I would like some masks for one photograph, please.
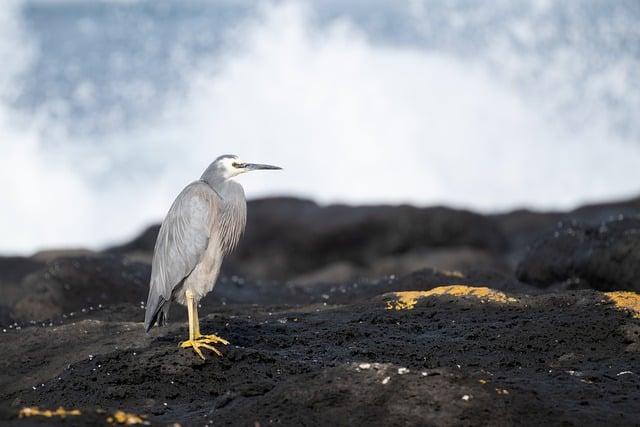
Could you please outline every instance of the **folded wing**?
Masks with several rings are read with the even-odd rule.
[[[165,324],[172,292],[193,270],[199,262],[206,250],[211,233],[210,225],[215,214],[213,207],[218,196],[208,184],[199,181],[191,184],[184,189],[175,200],[161,226],[156,242],[152,264],[150,287],[145,316],[145,328],[147,332],[156,322],[160,325]]]

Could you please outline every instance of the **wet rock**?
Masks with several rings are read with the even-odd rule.
[[[295,277],[291,279],[292,282],[303,285],[312,285],[318,283],[332,283],[345,282],[364,277],[374,277],[363,269],[359,268],[348,262],[335,262],[321,268]]]
[[[463,275],[463,272],[480,269],[507,272],[511,271],[502,257],[486,251],[467,248],[447,248],[425,251],[419,251],[393,256],[386,256],[378,259],[370,265],[359,267],[347,262],[336,262],[313,271],[290,279],[294,283],[304,284],[323,283],[337,283],[369,278],[374,278],[386,276],[402,276],[419,270],[431,268],[436,270]]]
[[[205,362],[176,345],[187,333],[183,322],[145,334],[141,322],[99,321],[66,322],[54,328],[29,327],[2,335],[4,356],[0,364],[0,418],[17,424],[16,413],[23,406],[79,408],[88,417],[76,420],[82,426],[96,423],[96,408],[104,408],[105,416],[120,409],[147,416],[153,424],[166,425],[170,423],[232,425],[252,423],[380,425],[474,425],[515,420],[525,424],[556,423],[595,425],[609,424],[632,425],[640,416],[640,377],[636,371],[638,352],[629,350],[637,340],[633,331],[638,328],[640,313],[617,305],[615,296],[590,290],[535,296],[456,286],[421,292],[386,294],[339,306],[227,306],[202,319],[202,330],[218,332],[233,344],[221,348],[225,357],[210,355]],[[427,288],[430,272],[408,278],[406,283]]]
[[[5,305],[10,305],[14,303],[19,292],[19,287],[22,280],[28,275],[43,268],[46,263],[27,257],[0,257],[0,302]]]
[[[634,292],[603,292],[567,288],[637,289],[639,220],[635,216],[611,222],[611,215],[638,208],[634,202],[587,207],[568,213],[539,214],[525,211],[489,216],[442,208],[320,206],[305,200],[283,198],[250,201],[247,235],[242,248],[228,263],[213,292],[200,302],[201,330],[226,337],[232,345],[219,347],[225,356],[201,360],[191,351],[177,348],[186,337],[186,309],[174,303],[168,326],[145,333],[142,325],[156,226],[128,244],[101,253],[52,251],[29,258],[0,258],[0,414],[2,425],[99,425],[127,414],[155,425],[263,425],[274,423],[289,425],[473,425],[500,424],[633,425],[640,417],[640,352],[640,298]],[[80,409],[80,417],[18,419],[20,408],[29,407]],[[558,231],[537,241],[515,275],[511,267],[531,243],[550,231]]]
[[[5,289],[11,288],[11,292],[14,296],[11,302],[11,317],[17,321],[23,322],[33,320],[39,321],[73,313],[78,316],[84,311],[95,309],[100,305],[120,302],[139,303],[146,300],[150,270],[149,265],[129,261],[121,256],[98,254],[89,256],[57,258],[46,264],[40,264],[41,268],[23,278],[21,282]]]
[[[158,223],[147,228],[139,235],[132,240],[121,245],[112,247],[106,250],[106,252],[116,254],[126,255],[137,260],[151,262],[153,252],[157,236],[159,232],[160,226]]]
[[[288,280],[342,280],[386,274],[404,274],[409,272],[410,264],[415,264],[414,269],[428,267],[440,269],[454,269],[477,268],[483,256],[492,269],[514,269],[532,244],[541,236],[552,231],[560,221],[566,222],[574,220],[593,225],[624,215],[640,214],[640,198],[619,202],[596,204],[582,207],[569,212],[538,212],[519,210],[508,213],[484,216],[469,212],[440,207],[430,208],[418,208],[407,206],[351,206],[339,205],[321,206],[309,200],[282,197],[248,201],[248,227],[238,249],[222,267],[227,274],[259,279]],[[150,262],[159,226],[154,224],[129,243],[109,249],[111,253],[122,254],[135,261]],[[349,265],[349,273],[343,269]]]
[[[0,304],[0,326],[5,326],[11,324],[15,321],[11,315],[11,309],[9,306]]]
[[[604,222],[619,218],[620,216],[627,217],[640,214],[640,198],[614,202],[592,204],[580,207],[568,212],[553,211],[549,212],[539,212],[523,209],[500,214],[488,215],[491,219],[498,223],[502,231],[508,238],[510,248],[508,258],[509,264],[515,267],[525,254],[529,246],[534,244],[540,237],[553,232],[559,223],[569,223],[573,220],[586,225],[597,226]]]
[[[623,218],[607,222],[597,226],[586,225],[575,222],[564,223],[552,233],[539,241],[518,266],[517,277],[524,282],[544,287],[555,285],[565,288],[591,288],[603,290],[624,289],[640,291],[640,217]]]
[[[44,264],[44,262],[28,257],[0,257],[0,283],[3,287],[7,284],[18,282],[26,275],[41,268]]]
[[[59,258],[64,258],[96,255],[96,252],[90,250],[84,249],[50,249],[36,252],[30,259],[47,263]]]
[[[273,198],[249,201],[247,229],[238,249],[229,257],[224,266],[225,272],[252,278],[283,280],[288,279],[318,270],[334,263],[350,263],[357,267],[372,265],[381,257],[405,254],[430,248],[453,247],[465,247],[497,252],[507,249],[507,240],[497,225],[490,219],[471,212],[440,207],[428,208],[418,208],[410,206],[352,206],[340,205],[320,206],[310,201],[290,198]],[[130,243],[108,250],[115,253],[138,253],[142,251],[152,252],[158,227],[154,225]]]
[[[429,268],[442,271],[463,273],[467,271],[482,269],[509,272],[508,267],[501,256],[485,250],[466,248],[445,248],[419,252],[413,252],[398,256],[381,258],[368,268],[369,277],[377,277],[390,274],[405,275],[418,270]]]

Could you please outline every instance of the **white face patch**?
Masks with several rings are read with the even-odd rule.
[[[236,168],[233,164],[242,164],[243,162],[237,157],[228,157],[223,159],[219,162],[225,179],[229,179],[246,171],[246,169],[240,168]]]

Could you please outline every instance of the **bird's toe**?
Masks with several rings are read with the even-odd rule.
[[[212,335],[202,335],[196,339],[199,341],[209,344],[221,344],[228,345],[229,343],[228,341],[214,334],[210,334]]]
[[[228,343],[227,341],[221,338],[214,335],[204,335],[206,336],[201,336],[193,340],[188,340],[181,342],[179,346],[182,348],[192,348],[197,355],[202,359],[205,360],[205,358],[201,350],[203,348],[210,350],[217,354],[218,356],[222,357],[222,353],[217,349],[210,344],[214,344],[219,343],[227,345]]]

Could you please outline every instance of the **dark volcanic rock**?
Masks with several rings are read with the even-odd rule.
[[[243,425],[279,423],[286,425],[560,425],[633,425],[640,418],[640,379],[636,368],[640,362],[640,321],[615,305],[616,298],[592,290],[539,296],[505,295],[481,289],[458,287],[419,298],[413,293],[366,298],[352,304],[337,306],[228,306],[202,320],[203,331],[215,331],[232,341],[221,359],[212,355],[203,362],[190,351],[177,348],[177,343],[187,335],[184,325],[175,323],[146,336],[141,323],[87,319],[50,328],[30,327],[1,334],[4,358],[0,361],[0,417],[21,426],[15,414],[23,406],[80,408],[86,415],[64,421],[83,425],[96,423],[96,407],[111,413],[118,409],[146,415],[152,423]]]
[[[0,258],[0,425],[101,425],[119,409],[143,415],[153,425],[267,425],[637,425],[640,414],[640,295],[631,292],[557,291],[563,288],[638,289],[640,216],[601,224],[603,220],[638,208],[637,201],[588,207],[569,213],[538,214],[524,211],[486,217],[468,212],[442,208],[321,206],[297,198],[250,201],[247,234],[239,251],[230,258],[213,292],[201,301],[202,331],[219,333],[233,344],[220,348],[225,355],[201,361],[192,351],[178,348],[178,343],[186,338],[185,309],[177,304],[171,309],[169,326],[144,334],[142,323],[157,225],[129,243],[105,253],[51,251],[28,258]],[[17,418],[20,407],[81,409],[82,416]],[[533,241],[560,222],[557,232],[538,241],[520,266],[518,276],[537,287],[519,281],[512,272],[513,261]]]
[[[95,308],[102,304],[121,302],[139,303],[146,300],[150,270],[149,265],[129,261],[121,256],[96,254],[90,256],[70,257],[56,259],[44,265],[38,270],[24,277],[22,281],[11,286],[4,286],[5,292],[12,294],[11,305],[11,318],[20,322],[32,320],[37,321],[55,318],[65,313],[76,312]]]
[[[0,289],[4,290],[5,286],[19,282],[28,274],[42,268],[44,264],[44,262],[32,258],[22,257],[2,257],[0,260]]]
[[[92,311],[102,307],[119,303],[127,303],[142,308],[146,301],[150,271],[150,264],[134,262],[123,256],[97,253],[89,256],[59,258],[40,266],[40,269],[24,277],[22,281],[3,288],[4,292],[13,296],[0,306],[0,326],[5,326],[14,321],[23,324],[27,322],[59,321],[62,315],[77,319],[96,318]],[[486,270],[468,277],[459,272],[440,271],[432,269],[424,269],[403,277],[392,275],[379,278],[346,281],[281,282],[245,279],[241,277],[221,275],[215,288],[202,302],[205,309],[212,312],[227,304],[249,304],[272,305],[283,304],[350,303],[386,292],[414,289],[423,290],[443,284],[462,284],[477,283],[476,278],[483,277],[482,283],[500,289],[535,292],[535,288],[529,287],[498,271],[492,275]],[[110,313],[120,320],[139,321],[144,317],[141,311],[136,311],[133,318],[120,313]],[[186,311],[176,304],[170,314],[172,318],[183,319]],[[420,277],[418,284],[411,277]]]
[[[160,226],[158,223],[147,228],[138,236],[131,241],[115,247],[110,248],[105,252],[116,254],[127,254],[130,258],[141,259],[146,259],[147,262],[151,262],[153,252],[157,236],[159,232]]]
[[[400,254],[426,248],[443,247],[467,247],[497,251],[505,250],[507,246],[506,240],[496,225],[482,216],[470,212],[443,208],[417,208],[409,206],[380,206],[354,207],[339,205],[321,207],[307,203],[293,204],[285,210],[277,199],[266,199],[253,202],[249,207],[251,217],[248,223],[246,236],[238,252],[237,259],[241,263],[248,259],[255,259],[265,252],[260,247],[267,241],[269,252],[279,252],[287,260],[280,277],[292,272],[303,272],[337,261],[350,261],[357,265],[368,265],[383,256]],[[278,208],[278,214],[273,214],[274,206]]]
[[[45,263],[35,259],[24,257],[0,257],[0,325],[7,325],[16,320],[11,313],[11,309],[22,295],[21,286],[22,280],[31,273],[39,270],[43,268]]]
[[[501,255],[482,250],[466,248],[442,248],[422,251],[415,251],[393,256],[385,256],[378,259],[373,263],[367,266],[357,266],[349,262],[335,262],[313,271],[290,278],[293,282],[304,284],[356,281],[365,278],[373,278],[385,276],[396,276],[405,275],[421,269],[435,268],[441,271],[459,274],[466,272],[480,269],[506,272],[511,272],[511,268],[507,264]]]
[[[575,223],[563,224],[552,234],[539,241],[517,268],[517,276],[522,281],[540,286],[548,286],[552,284],[564,282],[565,286],[582,288],[589,287],[602,290],[621,289],[640,290],[640,216],[607,222],[599,226],[586,226]]]
[[[619,216],[640,214],[640,198],[627,201],[589,205],[567,212],[536,212],[520,210],[502,214],[484,216],[469,212],[439,207],[431,208],[418,208],[407,206],[350,206],[340,205],[320,206],[309,200],[290,198],[271,198],[248,201],[248,228],[237,251],[228,258],[223,267],[226,274],[258,279],[286,280],[299,279],[306,282],[327,280],[334,281],[351,280],[361,277],[376,277],[382,274],[407,274],[411,269],[430,267],[446,270],[465,270],[470,266],[477,269],[481,263],[491,269],[512,270],[523,257],[527,248],[543,235],[553,231],[558,223],[576,220],[586,224],[596,225]],[[154,224],[129,243],[109,249],[110,253],[125,254],[131,259],[150,262],[159,226]]]
[[[333,205],[322,207],[310,201],[290,198],[270,198],[248,202],[248,218],[246,232],[238,248],[225,263],[224,268],[227,273],[253,278],[283,280],[314,271],[336,262],[348,262],[357,267],[366,267],[374,264],[379,258],[404,254],[431,248],[458,247],[470,248],[499,253],[507,249],[507,239],[493,220],[471,212],[440,207],[428,208],[417,208],[409,206],[359,206]],[[117,253],[152,253],[158,226],[153,226],[131,242],[108,251]]]
[[[501,214],[489,215],[492,219],[498,223],[503,232],[508,238],[510,245],[510,250],[517,256],[523,255],[525,249],[536,242],[540,237],[553,231],[559,223],[569,223],[574,220],[583,224],[595,226],[620,217],[626,217],[640,214],[640,198],[635,198],[630,200],[587,205],[568,212],[538,212],[527,210],[518,210]]]

